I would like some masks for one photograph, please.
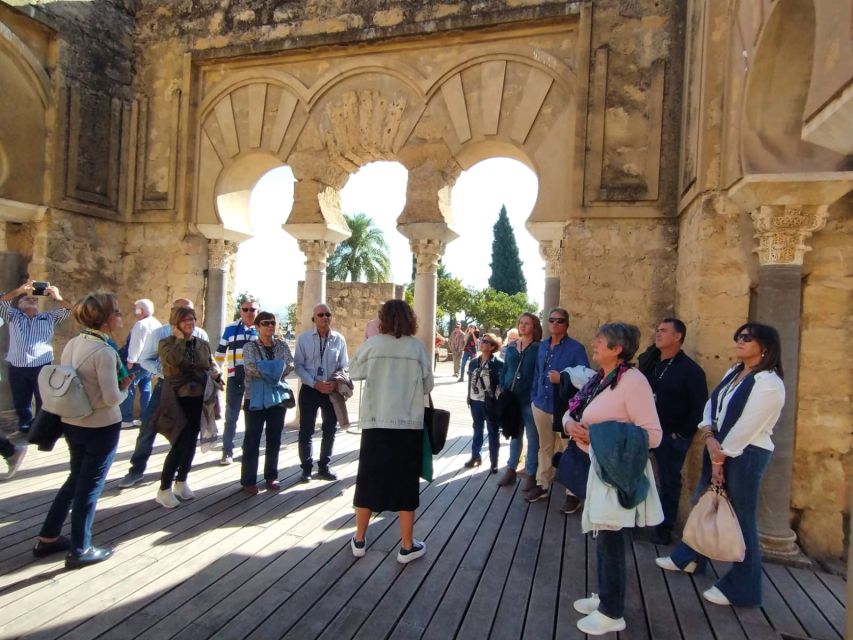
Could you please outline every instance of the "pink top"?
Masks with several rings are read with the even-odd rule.
[[[608,421],[628,422],[648,431],[649,448],[656,448],[662,440],[662,431],[656,409],[652,390],[645,376],[633,367],[623,374],[615,389],[608,388],[602,392],[587,406],[582,415],[582,424],[588,426]],[[580,448],[588,452],[588,445],[577,442]]]

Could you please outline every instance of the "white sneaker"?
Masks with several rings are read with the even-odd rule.
[[[578,612],[587,615],[597,611],[600,603],[600,600],[597,594],[593,593],[589,597],[577,600],[573,602],[574,609]]]
[[[350,541],[350,545],[352,553],[354,557],[359,558],[364,556],[366,552],[366,538],[362,541],[360,543],[356,541],[354,535]]]
[[[608,633],[621,631],[626,628],[626,623],[624,618],[613,619],[603,614],[596,610],[592,613],[581,619],[577,623],[578,629],[589,635],[603,635]]]
[[[180,505],[180,502],[171,489],[161,490],[156,493],[155,501],[165,508],[171,509]]]
[[[189,486],[187,482],[177,481],[174,484],[174,495],[183,500],[191,500],[196,497],[194,493]]]
[[[120,429],[130,429],[135,427],[136,426],[133,421],[123,421],[122,420]]]
[[[657,566],[667,571],[682,572],[690,574],[694,573],[697,567],[696,561],[691,561],[683,568],[677,566],[670,557],[660,557],[655,560]]]
[[[230,465],[233,463],[233,455],[230,455],[223,453],[219,463],[221,466],[225,466]]]
[[[730,606],[731,604],[729,600],[716,586],[713,586],[703,592],[703,597],[708,601],[715,604],[723,606]]]
[[[27,452],[27,446],[16,446],[13,455],[6,459],[8,470],[5,479],[10,480],[13,478],[19,469],[22,462]]]
[[[134,419],[132,422],[132,423],[134,427],[138,427],[142,425],[142,421],[138,419]]]
[[[397,556],[397,560],[399,563],[406,564],[424,555],[426,551],[426,546],[424,542],[413,540],[412,548],[409,550],[405,550],[401,547]]]

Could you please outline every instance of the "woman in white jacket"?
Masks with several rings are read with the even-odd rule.
[[[97,502],[116,451],[119,439],[121,420],[120,406],[133,379],[121,362],[111,334],[123,325],[115,294],[99,292],[87,294],[73,309],[73,317],[83,328],[80,334],[68,342],[61,356],[61,363],[75,369],[93,409],[90,415],[79,418],[63,418],[63,431],[70,453],[70,473],[53,501],[33,549],[35,557],[42,557],[61,551],[69,550],[65,562],[66,568],[77,568],[105,560],[113,554],[112,549],[91,546],[91,532]],[[59,535],[71,507],[71,540]]]
[[[433,388],[432,359],[415,335],[417,322],[411,307],[403,300],[390,300],[379,310],[380,334],[371,338],[361,346],[349,364],[352,380],[365,380],[359,412],[359,424],[362,433],[354,502],[356,510],[356,532],[350,543],[354,557],[364,556],[366,547],[366,533],[372,512],[397,511],[402,545],[397,556],[397,561],[404,564],[423,556],[426,544],[413,538],[414,513],[419,505],[419,477],[422,460],[424,397]]]

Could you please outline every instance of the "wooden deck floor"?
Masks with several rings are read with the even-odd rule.
[[[239,465],[220,467],[217,452],[198,455],[190,479],[198,498],[170,512],[152,501],[167,445],[159,439],[143,485],[120,491],[116,482],[127,470],[136,430],[125,432],[98,509],[94,530],[96,544],[117,546],[113,560],[79,571],[65,571],[60,557],[34,561],[29,551],[52,498],[66,473],[67,453],[61,443],[52,454],[31,450],[18,477],[0,487],[0,638],[123,638],[310,639],[516,639],[579,638],[572,601],[596,589],[594,540],[580,534],[580,515],[560,515],[561,491],[555,491],[549,501],[528,505],[514,489],[497,487],[497,478],[484,469],[462,470],[470,445],[470,424],[461,386],[445,375],[434,394],[437,406],[452,408],[454,423],[446,450],[435,461],[435,482],[423,483],[415,535],[428,543],[427,556],[403,568],[395,559],[399,538],[394,515],[384,514],[371,522],[366,557],[354,560],[347,545],[354,529],[352,499],[359,436],[339,433],[333,464],[341,480],[297,485],[296,433],[289,429],[280,460],[283,491],[249,497],[238,490]],[[845,582],[837,576],[766,565],[766,606],[759,610],[739,610],[707,604],[700,596],[714,578],[667,574],[656,568],[654,558],[667,550],[638,540],[628,558],[627,630],[618,637],[635,639],[843,638]]]

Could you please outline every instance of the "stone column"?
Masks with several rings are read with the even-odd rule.
[[[544,269],[546,275],[545,280],[544,303],[544,312],[547,313],[549,309],[559,305],[560,297],[560,276],[562,264],[561,260],[562,256],[562,247],[560,241],[544,241],[540,243],[540,253],[545,263]]]
[[[311,240],[299,239],[298,243],[299,249],[306,255],[306,270],[303,291],[300,322],[300,331],[304,331],[311,326],[312,311],[315,305],[325,301],[326,291],[326,273],[327,259],[334,251],[336,243],[325,240]]]
[[[418,322],[418,328],[417,337],[423,342],[428,354],[433,354],[435,337],[435,323],[437,303],[437,268],[439,260],[445,250],[445,243],[440,240],[424,239],[410,240],[410,245],[416,260],[416,271],[414,291],[414,309]]]
[[[235,242],[219,239],[208,241],[208,252],[207,287],[205,299],[205,307],[204,326],[212,342],[217,342],[228,322],[227,289],[230,262],[238,249]]]
[[[802,266],[804,253],[810,249],[803,243],[811,234],[824,226],[827,215],[827,205],[762,205],[751,214],[758,241],[759,270],[753,320],[774,326],[778,330],[781,341],[786,401],[773,435],[775,450],[763,480],[759,496],[758,521],[762,549],[765,554],[780,560],[795,560],[800,554],[790,522],[791,487],[797,407],[797,396],[802,298]]]

